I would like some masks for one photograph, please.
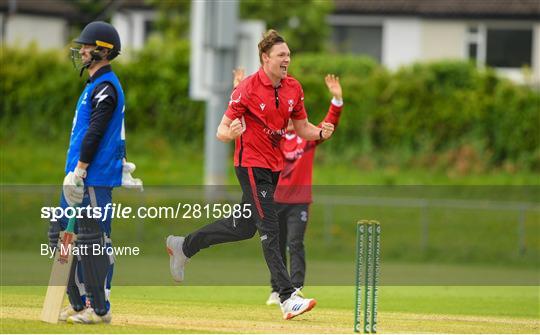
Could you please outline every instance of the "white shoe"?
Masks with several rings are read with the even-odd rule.
[[[184,255],[182,248],[184,241],[184,237],[169,235],[166,241],[167,251],[170,256],[170,272],[174,280],[178,282],[182,282],[184,278],[184,268],[189,258]]]
[[[112,315],[110,309],[106,314],[102,316],[96,314],[93,308],[87,308],[82,312],[71,316],[66,319],[67,323],[88,324],[110,323],[112,319]]]
[[[295,291],[296,295],[297,295],[302,298],[304,298],[304,295],[302,291],[300,291],[304,288],[302,287],[298,287],[300,288],[295,288]]]
[[[299,296],[294,292],[290,297],[290,298],[281,303],[281,307],[283,314],[284,319],[287,320],[291,319],[299,315],[309,311],[315,307],[316,303],[316,299],[306,299]]]
[[[275,291],[272,291],[266,302],[266,305],[278,305],[280,304],[280,300],[279,293]]]
[[[85,310],[84,308],[80,311],[75,311],[71,305],[68,305],[61,311],[59,317],[59,321],[65,321],[71,316],[81,313]]]

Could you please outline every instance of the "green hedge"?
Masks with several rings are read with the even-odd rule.
[[[499,78],[490,70],[479,71],[472,63],[448,61],[428,64],[415,64],[391,73],[370,59],[345,55],[323,54],[303,54],[293,56],[291,71],[303,84],[310,121],[318,123],[327,111],[330,98],[323,81],[325,73],[335,73],[341,77],[346,107],[336,136],[322,147],[321,158],[332,156],[342,158],[375,157],[390,157],[389,162],[432,165],[460,164],[463,160],[481,161],[486,169],[510,164],[516,168],[530,170],[540,170],[540,93]],[[126,117],[128,136],[138,133],[154,133],[170,141],[181,141],[201,146],[204,126],[204,103],[191,101],[188,96],[189,78],[189,46],[187,41],[168,43],[155,39],[128,62],[114,62],[113,66],[118,74],[126,92]],[[21,50],[3,48],[0,57],[0,71],[2,106],[1,119],[3,141],[13,137],[48,139],[67,137],[76,101],[85,80],[79,78],[64,53],[40,52],[31,47]]]
[[[23,139],[32,140],[49,139],[60,135],[69,136],[66,130],[70,127],[78,96],[84,81],[79,78],[72,66],[63,55],[57,52],[40,52],[32,47],[22,50],[7,49],[3,47],[0,54],[0,73],[2,108],[1,115],[2,135],[6,140],[15,136]]]
[[[294,58],[293,71],[304,86],[307,107],[314,122],[320,120],[326,111],[329,99],[322,78],[324,73],[331,72],[340,75],[346,102],[346,107],[336,136],[325,147],[340,151],[352,146],[354,154],[367,155],[385,151],[407,153],[414,156],[420,153],[447,153],[455,150],[457,155],[467,152],[467,148],[473,151],[472,155],[480,156],[494,167],[507,162],[512,162],[523,168],[538,170],[540,166],[540,93],[526,87],[521,87],[496,76],[493,70],[478,71],[474,65],[466,62],[448,61],[426,64],[415,64],[392,73],[368,60],[350,56],[310,55],[301,55]]]
[[[119,64],[118,69],[118,75],[123,85],[126,96],[126,109],[129,113],[126,126],[132,133],[142,132],[151,130],[164,135],[170,140],[201,143],[204,126],[204,103],[190,100],[189,95],[189,45],[187,40],[179,43],[163,44],[158,40],[154,40],[129,63]]]
[[[130,133],[150,131],[159,134],[166,134],[169,139],[185,141],[198,141],[204,125],[204,103],[192,101],[188,98],[189,76],[189,46],[187,42],[175,43],[166,45],[155,39],[129,62],[113,62],[113,67],[123,86],[126,97],[126,127]],[[2,84],[3,109],[1,118],[3,133],[10,137],[12,133],[24,132],[25,136],[50,138],[67,137],[77,100],[87,76],[80,78],[67,57],[67,51],[63,53],[51,52],[38,52],[33,46],[23,50],[7,49],[3,47],[0,59],[0,77]]]

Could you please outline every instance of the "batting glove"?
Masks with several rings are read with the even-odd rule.
[[[126,162],[123,164],[122,181],[122,186],[128,188],[139,189],[142,193],[143,189],[143,183],[141,179],[132,177],[131,173],[135,171],[136,167],[135,163],[130,162]]]
[[[66,200],[69,206],[73,207],[81,204],[83,200],[84,192],[84,180],[82,179],[86,177],[86,169],[77,168],[73,171],[68,173],[64,179],[63,184],[63,193]]]

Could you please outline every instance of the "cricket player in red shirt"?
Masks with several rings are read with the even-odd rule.
[[[271,275],[278,287],[281,307],[284,319],[290,319],[312,309],[317,302],[313,299],[306,299],[298,295],[292,283],[279,249],[279,229],[274,194],[280,172],[283,168],[284,164],[280,148],[280,142],[290,119],[298,135],[308,141],[329,139],[335,127],[330,123],[322,123],[321,127],[316,127],[308,121],[303,101],[304,96],[301,84],[287,73],[290,62],[290,51],[285,40],[274,30],[269,30],[263,37],[258,46],[261,65],[259,71],[243,80],[231,94],[228,107],[217,130],[217,138],[224,142],[235,141],[234,164],[236,174],[243,192],[242,203],[251,205],[252,216],[232,217],[221,219],[185,236],[169,236],[166,243],[170,258],[170,266],[171,274],[176,281],[183,281],[185,263],[202,249],[216,244],[243,240],[251,238],[259,231],[264,256]]]
[[[280,231],[280,250],[282,257],[287,267],[287,247],[289,252],[290,273],[291,281],[298,294],[302,295],[301,290],[304,285],[306,266],[304,243],[304,237],[309,215],[309,206],[312,202],[312,181],[313,161],[316,147],[324,140],[307,141],[298,136],[293,127],[289,127],[281,144],[281,150],[285,160],[284,168],[280,175],[274,198],[278,206],[277,212]],[[333,96],[328,112],[325,117],[323,122],[332,124],[337,127],[343,106],[342,92],[338,77],[328,74],[325,78],[325,82],[330,92]],[[272,292],[267,300],[266,305],[279,304],[277,282],[271,278]]]
[[[277,187],[275,192],[274,199],[278,205],[277,210],[280,234],[279,240],[281,256],[287,267],[287,247],[289,251],[290,273],[291,281],[298,294],[302,295],[301,290],[304,285],[306,266],[304,244],[304,237],[309,215],[309,206],[312,202],[312,179],[313,161],[316,148],[323,140],[307,141],[298,136],[294,130],[293,123],[289,122],[287,132],[283,135],[284,139],[279,143],[284,159],[284,168],[280,174]],[[337,127],[343,106],[342,89],[338,77],[329,73],[325,78],[325,82],[329,91],[333,97],[328,112],[323,120]],[[276,282],[272,277],[271,281],[272,291],[266,302],[267,305],[279,304],[279,289]],[[233,86],[236,87],[244,78],[244,69],[235,69],[234,74]]]

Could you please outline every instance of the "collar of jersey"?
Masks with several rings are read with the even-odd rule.
[[[258,72],[258,75],[261,81],[264,86],[268,86],[273,87],[273,83],[272,82],[264,71],[262,67],[261,66]],[[282,79],[277,87],[281,87],[283,83],[283,81]]]
[[[87,83],[90,83],[94,81],[99,77],[111,71],[112,71],[111,65],[109,64],[110,65],[106,65],[100,68],[95,72],[93,76],[90,77],[87,81]]]

